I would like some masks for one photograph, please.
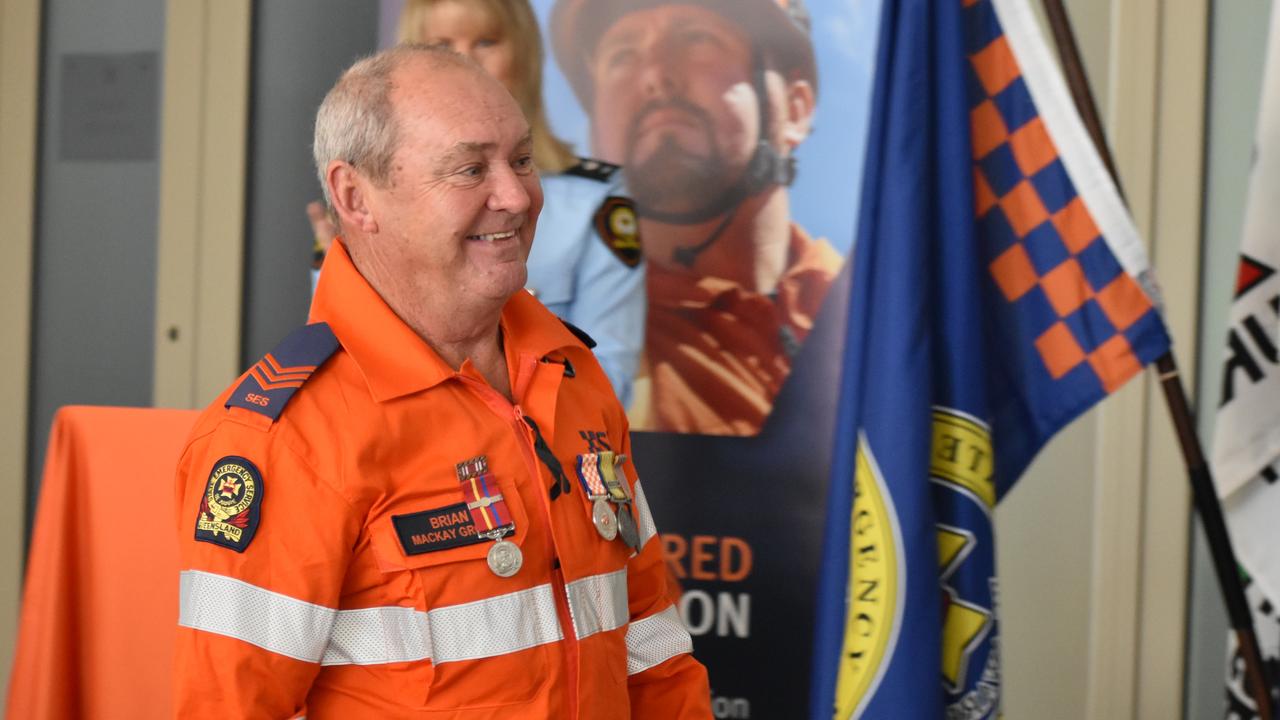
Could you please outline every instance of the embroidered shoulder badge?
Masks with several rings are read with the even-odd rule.
[[[339,347],[339,342],[327,323],[314,323],[298,328],[247,372],[240,383],[226,400],[225,407],[240,407],[266,416],[273,421],[277,420],[292,396]]]
[[[225,456],[214,463],[200,506],[195,535],[195,540],[213,543],[242,553],[252,540],[259,525],[263,488],[261,473],[251,461],[237,456]]]
[[[626,197],[613,196],[606,198],[595,215],[594,222],[599,236],[616,256],[629,267],[635,268],[641,260],[641,245],[638,219],[633,201]]]

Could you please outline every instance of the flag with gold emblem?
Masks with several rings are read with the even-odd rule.
[[[837,434],[842,440],[833,463],[820,587],[810,710],[811,718],[992,718],[1000,716],[1002,684],[993,521],[994,508],[1050,436],[1168,350],[1169,340],[1154,300],[1154,284],[1135,227],[1080,121],[1025,0],[903,0],[884,4],[873,113],[859,225]]]

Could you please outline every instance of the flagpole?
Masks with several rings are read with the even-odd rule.
[[[1272,685],[1262,662],[1249,609],[1222,511],[1194,424],[1175,360],[1171,350],[1155,361],[1160,381],[1189,475],[1195,506],[1202,519],[1218,581],[1246,668],[1259,716],[1263,718],[1274,718],[1270,692]],[[1123,199],[1124,195],[1082,62],[1071,25],[1061,0],[1042,0],[1072,97],[1096,148]]]

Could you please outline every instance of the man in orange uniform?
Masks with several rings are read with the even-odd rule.
[[[328,254],[307,325],[282,342],[202,415],[178,468],[177,503],[182,565],[175,710],[179,717],[346,718],[709,718],[707,672],[690,655],[691,641],[668,597],[655,527],[632,463],[626,419],[586,341],[523,291],[526,259],[542,201],[527,125],[511,95],[470,62],[445,50],[410,46],[391,50],[355,64],[328,95],[317,116],[315,154],[325,193],[345,232]]]
[[[761,428],[843,260],[825,240],[813,240],[791,220],[787,188],[796,173],[793,151],[809,133],[817,95],[817,74],[807,12],[799,0],[557,0],[550,27],[558,61],[591,119],[593,154],[622,166],[638,207],[648,264],[648,311],[642,377],[637,381],[631,419],[637,429],[724,435],[755,435]]]

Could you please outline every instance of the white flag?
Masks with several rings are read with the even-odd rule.
[[[1280,654],[1280,638],[1275,631],[1276,615],[1268,600],[1280,598],[1280,452],[1280,366],[1277,362],[1277,339],[1280,328],[1280,204],[1280,12],[1273,10],[1246,208],[1234,300],[1231,308],[1212,458],[1214,474],[1237,559],[1252,577],[1249,596],[1262,653],[1274,671],[1276,655]],[[1238,658],[1233,658],[1228,673],[1229,718],[1251,718],[1252,701],[1243,692]]]

